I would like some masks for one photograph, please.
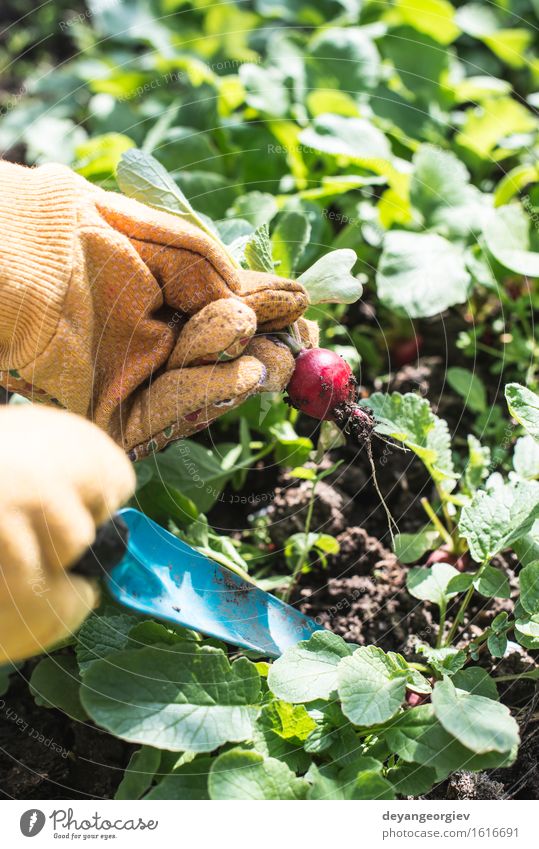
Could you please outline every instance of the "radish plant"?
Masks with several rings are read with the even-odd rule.
[[[539,649],[539,605],[531,600],[530,593],[538,574],[539,510],[539,482],[535,480],[536,470],[526,468],[518,450],[521,440],[517,441],[514,462],[515,469],[506,481],[499,472],[491,473],[489,452],[472,436],[468,438],[469,453],[462,474],[457,475],[453,461],[448,425],[432,412],[427,401],[413,394],[373,395],[366,402],[377,420],[375,430],[401,442],[421,459],[431,476],[437,497],[433,505],[426,497],[420,501],[430,522],[416,534],[399,534],[395,540],[395,551],[402,563],[414,563],[426,556],[426,565],[412,568],[407,577],[408,590],[417,599],[434,603],[440,609],[437,648],[449,648],[459,641],[465,617],[474,593],[486,598],[510,598],[511,592],[507,576],[492,560],[511,547],[518,556],[523,566],[520,576],[525,588],[524,597],[517,600],[514,620],[503,613],[469,645],[470,658],[476,657],[479,646],[486,647],[494,658],[502,657],[507,647],[508,634],[512,632],[517,642],[529,649]],[[520,439],[539,439],[539,396],[519,384],[508,384],[506,394],[510,413],[528,432]],[[446,627],[448,609],[451,604],[452,623]]]

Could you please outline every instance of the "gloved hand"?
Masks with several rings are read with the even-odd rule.
[[[80,417],[65,412],[29,405],[0,408],[0,467],[3,471],[0,489],[0,665],[8,660],[17,661],[42,651],[76,629],[96,603],[96,591],[92,583],[66,571],[94,541],[96,527],[105,522],[133,493],[135,477],[131,465],[125,455],[106,434]]]
[[[0,383],[35,400],[50,401],[92,419],[136,460],[198,430],[252,394],[264,390],[281,390],[288,383],[294,366],[290,351],[257,334],[280,330],[300,317],[309,302],[301,284],[266,274],[235,270],[218,243],[188,221],[93,186],[63,166],[49,165],[30,170],[2,162],[0,166],[0,378]],[[313,324],[305,322],[301,331],[310,344],[317,344]]]

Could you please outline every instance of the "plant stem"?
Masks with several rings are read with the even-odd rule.
[[[447,603],[445,599],[440,605],[440,616],[439,631],[437,637],[436,644],[436,648],[442,648],[444,630],[446,621]]]
[[[452,642],[455,636],[457,630],[462,620],[473,595],[474,589],[473,584],[468,590],[463,600],[452,625],[445,641],[444,646],[449,646]]]
[[[529,676],[529,673],[524,672],[519,674],[512,674],[497,676],[493,676],[493,680],[497,682],[507,682],[519,680],[527,680],[532,681],[537,680]]]
[[[420,502],[427,515],[446,543],[452,547],[453,547],[453,540],[450,534],[444,526],[429,503],[428,499],[424,497]]]
[[[408,662],[408,666],[419,671],[423,673],[432,674],[431,668],[427,664],[412,662]]]
[[[448,510],[447,504],[446,493],[438,483],[435,483],[436,490],[439,498],[442,511],[447,528],[452,537],[452,543],[453,541],[454,523],[452,518]]]
[[[318,481],[314,481],[312,487],[311,494],[304,526],[304,545],[299,559],[292,573],[291,580],[289,585],[284,592],[282,596],[283,601],[287,602],[296,584],[298,578],[305,564],[309,551],[308,542],[315,500],[315,496],[316,486]]]

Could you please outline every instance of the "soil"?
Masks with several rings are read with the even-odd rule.
[[[90,723],[71,721],[60,711],[38,707],[29,693],[28,681],[34,662],[28,662],[12,676],[9,690],[0,700],[0,798],[31,799],[97,799],[113,797],[132,752],[136,748],[98,729]]]

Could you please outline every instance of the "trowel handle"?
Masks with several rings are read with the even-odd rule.
[[[120,516],[116,515],[97,529],[95,541],[86,551],[72,568],[71,571],[79,575],[87,577],[99,577],[111,571],[122,559],[126,551],[129,531],[125,522]]]

